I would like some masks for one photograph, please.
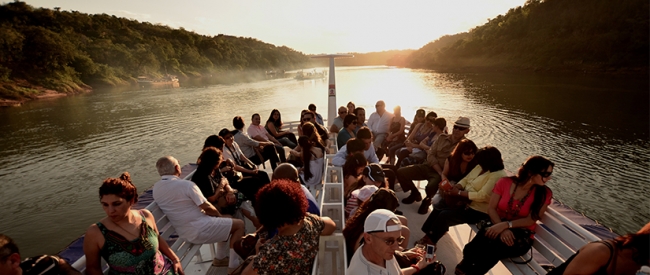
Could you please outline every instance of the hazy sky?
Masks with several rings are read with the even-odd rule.
[[[223,34],[255,38],[279,46],[284,45],[307,54],[351,52],[366,52],[396,49],[417,49],[443,35],[463,32],[482,24],[500,14],[504,14],[511,8],[525,4],[525,0],[414,0],[394,1],[375,0],[357,1],[329,0],[325,1],[305,0],[259,1],[243,0],[188,0],[182,1],[158,0],[23,0],[32,6],[50,8],[59,7],[63,10],[74,10],[86,13],[104,13],[138,20],[164,24],[176,28],[180,27],[206,35]]]

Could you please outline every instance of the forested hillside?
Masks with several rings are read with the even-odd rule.
[[[464,37],[458,39],[450,45],[441,45],[450,39],[458,38],[457,35],[442,38],[425,46],[414,53],[409,60],[409,66],[416,68],[426,68],[444,70],[465,70],[501,68],[506,69],[611,72],[623,71],[644,73],[648,71],[649,49],[649,2],[645,0],[627,0],[623,1],[607,0],[528,0],[524,6],[511,9],[504,15],[500,15],[481,26],[474,28]]]
[[[278,47],[255,39],[223,35],[211,36],[200,35],[190,31],[102,14],[92,15],[76,12],[54,10],[32,7],[23,2],[15,1],[0,6],[0,98],[19,99],[39,94],[37,86],[68,93],[99,85],[118,85],[133,82],[137,76],[143,75],[155,78],[167,74],[185,77],[213,75],[227,72],[248,70],[297,69],[310,61],[308,57],[288,47]]]

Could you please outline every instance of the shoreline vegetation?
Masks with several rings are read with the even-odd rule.
[[[328,66],[323,60],[312,60],[309,56],[285,46],[277,46],[251,38],[225,35],[207,36],[185,30],[103,14],[86,14],[75,11],[66,11],[35,8],[23,2],[16,1],[0,5],[0,106],[18,106],[26,101],[88,92],[98,87],[137,86],[137,78],[143,76],[153,80],[172,75],[184,81],[196,79],[208,79],[212,82],[231,83],[264,79],[266,71],[287,71],[318,66]],[[443,36],[416,50],[396,50],[368,53],[353,53],[355,58],[337,60],[337,66],[356,66],[383,65],[457,73],[502,72],[567,73],[618,75],[648,75],[650,19],[648,13],[649,3],[644,0],[617,1],[603,0],[529,0],[522,6],[510,9],[505,15],[500,15],[464,33]]]

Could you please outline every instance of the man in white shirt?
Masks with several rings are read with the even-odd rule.
[[[411,275],[420,271],[433,262],[420,257],[418,263],[401,270],[394,256],[395,251],[399,249],[399,245],[405,240],[401,235],[401,223],[394,213],[385,209],[378,209],[369,214],[364,223],[364,230],[362,244],[355,252],[350,262],[347,272],[349,274],[361,275],[380,274],[398,274]]]
[[[375,149],[380,148],[389,131],[390,123],[394,115],[386,111],[384,101],[381,100],[376,103],[376,112],[371,114],[368,120],[368,126],[372,132],[374,139],[374,145]]]
[[[180,179],[181,169],[176,159],[170,156],[166,156],[159,159],[156,163],[156,167],[162,179],[153,186],[153,196],[155,201],[168,218],[178,233],[179,237],[196,244],[225,242],[230,240],[230,256],[228,264],[229,269],[239,266],[239,257],[232,248],[234,242],[240,240],[244,233],[244,221],[223,215],[202,195],[199,188],[191,181]],[[227,253],[219,246],[216,260],[225,259]],[[225,198],[231,202],[235,200],[234,196]]]
[[[256,113],[252,115],[251,124],[247,130],[248,135],[253,139],[257,141],[266,142],[273,142],[274,145],[278,154],[279,158],[282,163],[286,162],[286,153],[284,149],[282,144],[270,134],[268,132],[261,124],[261,119],[260,114]]]
[[[332,133],[338,133],[342,128],[343,130],[344,119],[346,115],[347,117],[348,111],[347,107],[343,106],[340,106],[338,110],[338,115],[333,121],[329,131]]]

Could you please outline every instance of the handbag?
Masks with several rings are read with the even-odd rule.
[[[516,261],[512,259],[510,260],[516,264],[528,264],[533,259],[532,246],[534,240],[530,237],[535,233],[527,228],[508,228],[513,234],[515,241],[514,246],[520,248],[528,248],[530,253],[530,257],[526,260],[522,262]],[[493,225],[490,219],[479,221],[476,225],[479,230],[477,234],[485,234],[486,230]],[[494,242],[499,242],[501,241],[495,238]]]
[[[448,195],[444,192],[440,192],[440,194],[446,206],[446,207],[454,209],[464,209],[471,201],[467,198],[462,196],[452,195]]]
[[[222,162],[222,163],[219,168],[227,167],[231,167],[231,169],[222,173],[225,178],[226,176],[226,178],[231,185],[240,181],[244,178],[241,172],[237,171],[235,171],[233,167],[229,166],[226,162]]]

